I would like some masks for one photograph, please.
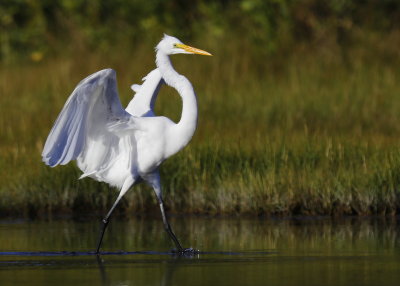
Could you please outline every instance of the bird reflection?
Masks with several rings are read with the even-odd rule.
[[[96,255],[96,258],[99,271],[100,275],[100,280],[101,278],[102,285],[110,285],[108,276],[107,275],[103,260],[101,256],[100,255]]]
[[[159,281],[155,282],[154,285],[168,286],[172,284],[176,270],[178,269],[186,263],[188,259],[199,259],[200,255],[189,256],[175,255],[170,255],[172,256],[156,261],[152,261],[162,265],[162,274]],[[96,255],[96,259],[99,271],[99,276],[102,285],[121,285],[121,281],[111,281],[107,269],[105,260],[100,255]],[[135,266],[131,264],[139,263],[143,263],[143,260],[137,260],[129,262],[124,261],[134,267]]]

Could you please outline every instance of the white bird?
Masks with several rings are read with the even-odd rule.
[[[164,225],[167,232],[175,244],[178,252],[193,251],[192,249],[184,249],[173,232],[168,222],[164,209],[159,171],[160,164],[169,157],[177,153],[189,143],[195,131],[197,123],[197,102],[194,90],[189,80],[175,71],[169,58],[173,54],[189,54],[212,55],[205,51],[185,45],[175,37],[165,35],[156,47],[156,62],[157,68],[146,76],[142,85],[133,85],[132,89],[137,93],[125,110],[122,106],[118,96],[115,70],[109,69],[102,70],[91,75],[80,82],[68,99],[49,134],[42,153],[42,159],[49,166],[65,165],[72,160],[76,160],[78,167],[84,172],[80,178],[89,177],[116,187],[120,190],[118,197],[104,219],[97,246],[96,253],[99,253],[103,236],[113,210],[124,195],[133,185],[143,181],[147,182],[154,190],[159,204]],[[177,90],[182,99],[182,114],[179,122],[175,123],[166,117],[154,115],[154,103],[159,89],[163,82]]]

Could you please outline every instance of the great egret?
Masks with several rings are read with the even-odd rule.
[[[72,160],[76,160],[78,167],[84,172],[80,178],[89,177],[120,189],[117,199],[107,214],[104,218],[97,246],[96,253],[99,253],[103,237],[111,215],[118,203],[131,186],[145,180],[154,189],[159,205],[165,229],[179,252],[194,251],[190,249],[184,249],[173,232],[167,219],[164,208],[160,178],[158,168],[162,162],[185,147],[191,139],[195,131],[197,123],[197,102],[194,90],[189,80],[175,71],[169,58],[173,54],[189,54],[212,55],[205,51],[185,45],[175,37],[165,35],[156,47],[156,62],[157,68],[148,74],[141,86],[133,84],[132,89],[136,91],[136,95],[124,111],[118,96],[115,70],[109,69],[102,70],[91,75],[80,82],[68,99],[57,119],[46,141],[42,154],[43,161],[50,166],[64,165]],[[153,108],[159,87],[164,83],[175,88],[181,96],[183,104],[180,122],[175,123],[166,117],[160,116],[155,116]]]

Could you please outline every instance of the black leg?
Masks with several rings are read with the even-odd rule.
[[[100,232],[97,246],[96,250],[96,254],[98,254],[101,246],[105,231],[109,222],[109,220],[105,218],[102,221],[102,226]]]
[[[100,249],[104,235],[104,234],[109,222],[109,220],[113,211],[122,197],[125,192],[123,193],[121,192],[115,202],[111,208],[108,213],[102,221],[102,225],[96,250],[96,254],[99,254]]]
[[[162,199],[160,198],[158,198],[163,222],[164,226],[165,229],[168,234],[174,243],[177,248],[178,251],[181,252],[184,250],[181,245],[179,241],[174,233],[171,228],[166,216],[164,208]]]
[[[162,193],[158,171],[151,176],[147,176],[146,182],[147,180],[153,188],[156,195],[156,197],[158,201],[160,209],[165,230],[175,245],[177,249],[174,252],[179,255],[188,256],[192,256],[199,253],[199,251],[195,250],[192,248],[186,248],[188,249],[183,248],[173,231],[169,223],[164,209],[164,205],[162,197]]]

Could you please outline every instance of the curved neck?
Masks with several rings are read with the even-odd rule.
[[[156,59],[156,64],[166,84],[172,87],[177,90],[182,99],[182,113],[181,118],[177,126],[179,127],[179,131],[183,133],[179,136],[181,136],[183,145],[187,144],[193,135],[196,128],[197,122],[197,102],[195,93],[191,84],[187,78],[180,74],[175,71],[169,57],[165,54],[157,50]]]

